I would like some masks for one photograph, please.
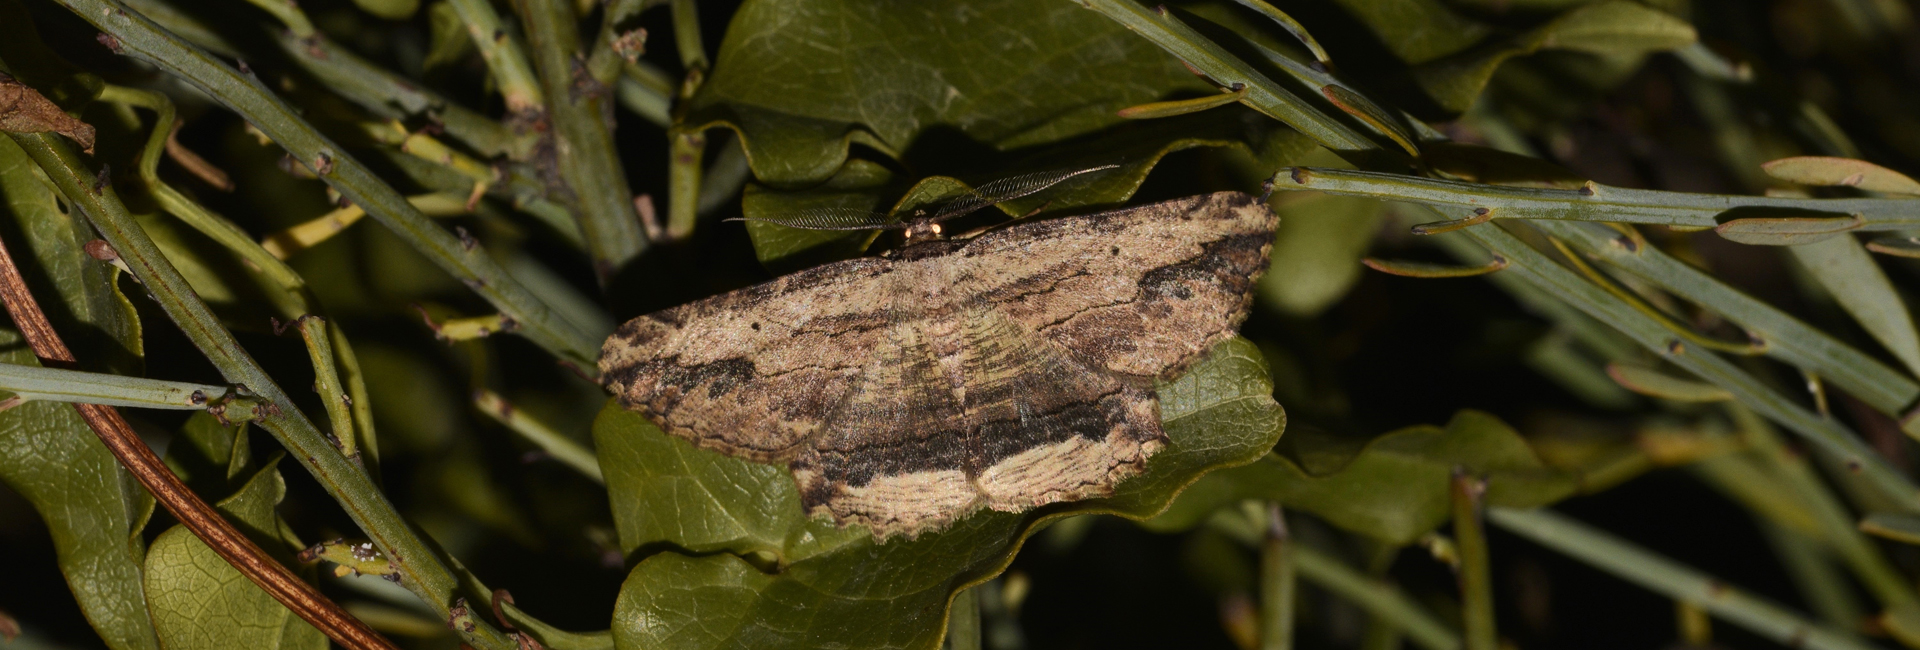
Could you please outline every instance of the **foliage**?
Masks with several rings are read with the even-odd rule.
[[[0,592],[0,632],[17,620],[35,647],[324,647],[326,637],[164,512],[64,400],[111,394],[184,483],[266,552],[403,647],[552,648],[1218,646],[1457,647],[1672,643],[1639,617],[1714,618],[1770,641],[1828,649],[1920,644],[1920,605],[1905,558],[1920,510],[1910,459],[1920,432],[1920,337],[1907,304],[1920,256],[1920,147],[1912,6],[1900,0],[1188,0],[974,0],[934,2],[571,0],[0,0],[0,234],[32,293],[79,360],[51,391],[15,386],[0,415],[0,543],[25,569]],[[893,233],[800,230],[757,219],[824,207],[899,214],[1013,174],[1112,167],[953,222],[958,231],[1226,189],[1269,191],[1281,225],[1243,333],[1158,390],[1171,445],[1111,496],[1014,513],[980,511],[943,530],[885,542],[804,514],[787,469],[698,450],[610,400],[589,375],[601,340],[622,320],[810,266],[897,247]],[[0,363],[42,366],[12,323],[0,331]],[[1711,626],[1688,625],[1678,642],[1705,647]]]

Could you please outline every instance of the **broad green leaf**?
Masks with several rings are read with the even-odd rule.
[[[1455,466],[1488,478],[1487,505],[1526,508],[1548,504],[1573,494],[1579,485],[1571,476],[1548,467],[1516,432],[1490,414],[1464,409],[1443,428],[1429,425],[1410,427],[1380,436],[1356,451],[1351,442],[1325,434],[1289,436],[1292,457],[1274,453],[1256,463],[1211,474],[1187,491],[1164,513],[1145,523],[1149,529],[1164,531],[1190,529],[1222,505],[1250,498],[1278,500],[1289,508],[1313,513],[1337,526],[1397,545],[1407,545],[1450,518],[1450,480]]]
[[[168,447],[165,459],[168,466],[197,493],[210,500],[230,494],[237,485],[233,482],[247,469],[248,451],[244,425],[222,425],[209,413],[203,411],[191,415]]]
[[[1788,246],[1812,243],[1834,238],[1848,231],[1860,228],[1865,223],[1860,217],[1793,209],[1737,208],[1720,214],[1720,223],[1713,229],[1723,238],[1742,244]]]
[[[707,128],[729,126],[741,134],[753,173],[762,182],[784,186],[824,181],[843,166],[849,142],[862,140],[889,155],[906,150],[931,128],[953,129],[965,138],[1004,151],[1078,137],[1123,122],[1116,110],[1182,93],[1209,93],[1215,90],[1121,26],[1073,3],[994,0],[964,3],[795,1],[749,0],[737,11],[721,44],[713,71],[691,102],[685,124]]]
[[[1914,373],[1920,373],[1920,337],[1916,332],[1911,313],[1888,278],[1857,239],[1849,235],[1788,247],[1795,258],[1860,325]]]
[[[147,555],[145,584],[155,627],[168,650],[232,648],[238,650],[307,648],[325,650],[329,642],[323,634],[280,604],[182,526],[174,526],[157,537]],[[282,455],[278,453],[232,495],[214,505],[264,549],[284,550],[287,544],[275,533],[279,528],[274,508],[285,495],[285,484],[275,466]]]
[[[1734,396],[1728,391],[1713,384],[1675,377],[1644,366],[1617,362],[1607,365],[1607,374],[1621,386],[1636,393],[1659,398],[1688,402],[1712,402],[1733,400]]]
[[[1378,228],[1387,204],[1381,201],[1308,192],[1281,194],[1273,203],[1280,220],[1270,258],[1270,268],[1258,284],[1258,296],[1283,312],[1297,316],[1314,316],[1341,299],[1358,279],[1363,268],[1360,259]]]
[[[1270,450],[1285,424],[1259,353],[1250,343],[1236,338],[1221,345],[1184,377],[1160,387],[1161,414],[1172,443],[1153,457],[1145,473],[1121,484],[1112,497],[1051,505],[1024,513],[975,512],[946,530],[877,545],[863,528],[838,529],[829,521],[804,517],[792,479],[785,468],[751,463],[696,448],[662,433],[642,417],[610,403],[595,425],[596,444],[606,476],[622,549],[646,555],[629,575],[615,609],[614,636],[618,648],[811,648],[830,638],[849,648],[935,648],[940,642],[950,596],[1003,570],[1026,538],[1049,521],[1072,515],[1102,513],[1140,519],[1160,511],[1180,491],[1207,471],[1249,462]]]
[[[1422,88],[1444,110],[1457,113],[1468,109],[1493,74],[1505,60],[1545,49],[1557,49],[1589,53],[1609,58],[1635,60],[1652,53],[1677,49],[1697,40],[1693,27],[1683,20],[1640,4],[1623,0],[1605,0],[1573,9],[1549,22],[1503,42],[1485,44],[1470,50],[1417,65],[1412,73]]]
[[[1202,113],[1129,124],[1024,157],[1015,167],[968,179],[978,183],[1035,171],[1069,171],[1116,164],[1120,167],[1075,177],[1036,194],[1000,204],[997,210],[1009,216],[1024,216],[1035,210],[1055,212],[1124,203],[1165,155],[1193,147],[1234,147],[1268,169],[1290,162],[1312,146],[1305,138],[1239,106]],[[814,188],[782,192],[750,184],[743,200],[743,214],[750,218],[763,218],[815,208],[832,207],[893,213],[931,200],[963,193],[970,184],[948,176],[929,176],[907,187],[897,175],[872,162],[852,158],[832,179]],[[877,239],[871,231],[809,231],[749,220],[746,224],[760,260],[774,271],[785,271],[856,255]]]
[[[1336,4],[1365,25],[1396,58],[1410,65],[1418,65],[1460,52],[1478,43],[1492,31],[1488,25],[1465,17],[1453,11],[1439,0],[1336,0]]]
[[[1762,165],[1763,170],[1774,178],[1804,185],[1854,187],[1868,191],[1920,195],[1920,183],[1902,173],[1865,161],[1847,158],[1816,156],[1800,156],[1773,160]]]
[[[69,404],[33,402],[0,413],[0,479],[35,506],[51,533],[59,565],[82,611],[105,643],[116,650],[158,648],[141,587],[140,561],[145,551],[139,531],[153,510],[153,500],[121,466]],[[130,373],[138,372],[141,347],[139,325],[131,306],[116,288],[117,270],[80,252],[92,233],[79,214],[62,213],[54,190],[12,140],[0,139],[0,234],[43,309],[86,368]],[[0,363],[39,365],[16,330],[0,329]]]

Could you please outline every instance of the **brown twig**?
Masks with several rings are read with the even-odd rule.
[[[275,561],[184,485],[133,431],[114,407],[75,403],[76,410],[114,456],[183,525],[240,572],[297,615],[343,647],[354,650],[393,649],[393,645]],[[76,360],[47,320],[25,284],[3,242],[0,242],[0,300],[38,358],[51,365],[71,366]]]

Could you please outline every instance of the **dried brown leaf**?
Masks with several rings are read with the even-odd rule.
[[[65,136],[80,144],[86,153],[91,154],[93,150],[95,131],[93,127],[67,114],[35,89],[0,72],[0,131],[22,133],[54,132]]]

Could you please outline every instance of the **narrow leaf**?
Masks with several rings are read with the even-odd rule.
[[[1920,545],[1920,516],[1901,513],[1882,512],[1869,514],[1859,522],[1858,527],[1861,531],[1872,535],[1908,544]]]
[[[1861,244],[1851,236],[1842,236],[1811,243],[1792,246],[1788,248],[1801,264],[1857,322],[1913,372],[1920,373],[1920,336],[1916,332],[1911,313],[1890,281]]]
[[[1360,261],[1369,268],[1392,275],[1417,278],[1457,278],[1484,275],[1504,269],[1509,263],[1503,258],[1495,257],[1481,266],[1456,266],[1410,261],[1387,260],[1378,258],[1368,257]]]
[[[1904,174],[1866,161],[1847,158],[1819,156],[1802,156],[1773,160],[1762,165],[1762,169],[1769,175],[1780,180],[1806,185],[1855,187],[1867,191],[1920,195],[1920,182]]]
[[[1244,98],[1248,92],[1245,86],[1219,94],[1189,99],[1148,103],[1124,108],[1116,112],[1120,117],[1131,119],[1146,119],[1168,117],[1198,112],[1235,103]]]
[[[1791,210],[1737,209],[1729,211],[1726,215],[1742,214],[1769,215],[1765,216],[1740,216],[1722,221],[1714,230],[1724,238],[1742,244],[1787,246],[1822,241],[1864,226],[1864,220],[1857,216],[1807,216],[1823,214],[1809,211]],[[1795,216],[1770,216],[1773,214],[1791,214]]]
[[[1665,399],[1687,402],[1713,402],[1732,400],[1734,395],[1719,387],[1702,382],[1679,378],[1642,366],[1615,362],[1607,365],[1607,374],[1621,386],[1639,394]]]

